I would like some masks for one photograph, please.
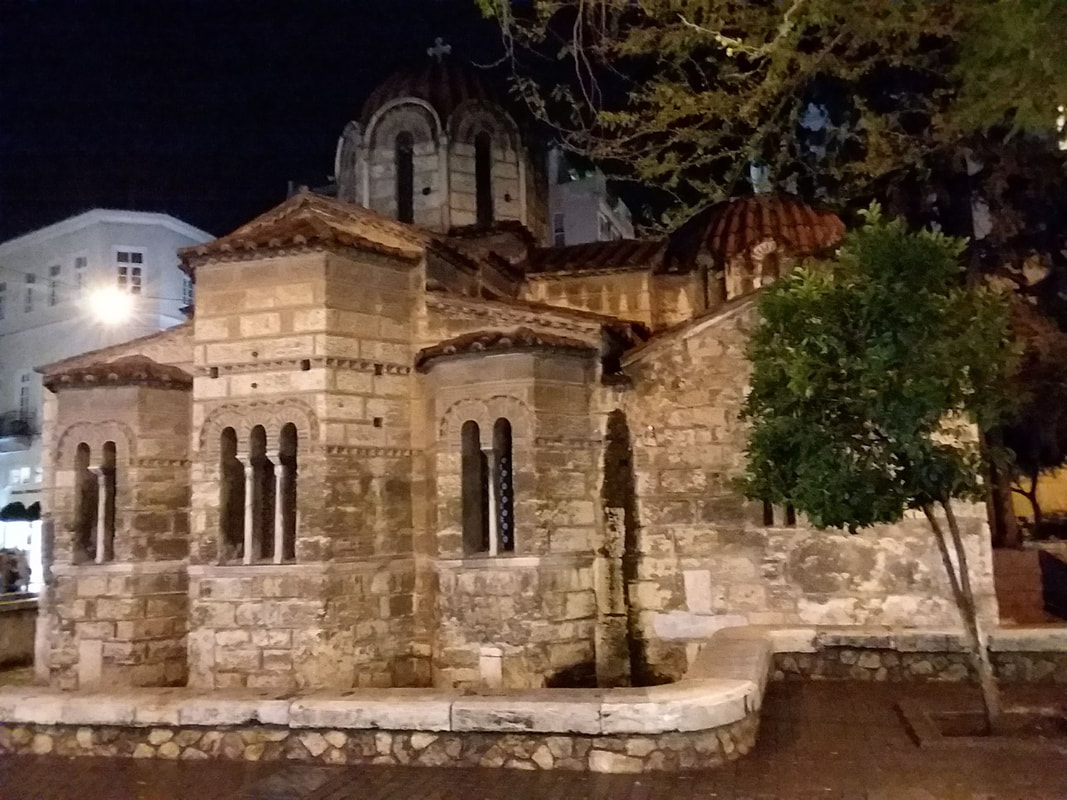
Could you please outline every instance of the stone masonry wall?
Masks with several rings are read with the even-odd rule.
[[[776,653],[772,680],[852,680],[886,682],[932,681],[977,681],[969,655],[962,652],[903,652],[893,649],[839,647],[822,649],[814,653]],[[1001,683],[1044,683],[1067,684],[1067,653],[1050,651],[1036,652],[994,652],[990,654],[995,674]]]
[[[72,565],[59,563],[53,567],[52,607],[49,617],[40,621],[47,626],[49,682],[63,689],[94,689],[127,686],[156,686],[183,685],[186,680],[186,640],[188,600],[185,567],[183,562],[162,562],[151,564],[125,563]]]
[[[140,759],[266,761],[288,760],[328,764],[363,764],[413,766],[511,768],[533,770],[554,769],[616,773],[702,769],[721,765],[747,754],[754,745],[759,717],[754,713],[741,721],[709,731],[652,735],[602,736],[502,733],[445,733],[374,730],[348,731],[326,729],[293,731],[278,727],[167,727],[151,728],[67,726],[0,725],[0,754],[131,757]]]
[[[592,360],[567,354],[517,353],[445,360],[432,365],[427,381],[432,430],[438,435],[431,449],[433,529],[435,533],[437,584],[435,686],[485,684],[509,687],[534,687],[572,678],[577,673],[595,674],[597,605],[593,577],[593,557],[599,535],[595,515],[597,451],[588,413]],[[479,423],[483,448],[491,448],[493,424],[502,417],[510,421],[513,435],[515,552],[464,557],[462,541],[461,460],[461,428],[468,419]]]
[[[411,559],[376,562],[344,562],[326,565],[200,566],[190,567],[190,686],[209,689],[243,687],[265,689],[413,686],[429,684],[428,652],[413,649],[413,612],[414,568]]]
[[[640,561],[633,590],[651,660],[668,676],[680,674],[696,643],[722,627],[752,624],[955,626],[959,621],[935,546],[924,520],[911,519],[851,535],[811,529],[802,520],[787,526],[782,509],[775,509],[775,525],[763,526],[761,505],[745,501],[731,483],[742,467],[746,436],[739,414],[747,384],[746,333],[755,312],[751,301],[742,301],[684,331],[646,347],[625,367],[635,387],[606,398],[606,407],[623,409],[633,444],[638,523],[637,546]],[[987,619],[995,619],[990,558],[982,508],[960,508],[974,583]]]

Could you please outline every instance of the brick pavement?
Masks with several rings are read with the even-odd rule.
[[[892,704],[898,696],[915,697],[930,705],[948,706],[962,698],[976,702],[974,689],[953,685],[799,683],[772,685],[767,696],[759,744],[751,756],[721,769],[677,775],[608,776],[577,773],[540,773],[509,770],[312,766],[289,763],[260,764],[151,762],[113,759],[0,758],[0,800],[367,800],[726,800],[811,799],[904,800],[1054,800],[1067,797],[1067,757],[965,751],[947,754],[919,750],[909,739]],[[1012,689],[1007,699],[1030,702],[1066,699],[1062,687]]]

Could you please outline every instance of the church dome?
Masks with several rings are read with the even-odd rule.
[[[490,90],[487,84],[485,72],[448,55],[442,57],[431,58],[419,66],[403,69],[393,74],[372,91],[363,105],[359,120],[365,129],[374,114],[385,105],[394,100],[412,97],[426,101],[435,110],[443,125],[461,104],[473,100],[489,103],[496,103],[496,93]]]

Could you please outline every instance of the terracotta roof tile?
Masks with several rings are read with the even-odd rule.
[[[98,362],[80,367],[74,367],[48,374],[43,381],[45,387],[54,392],[60,389],[108,385],[113,386],[144,385],[166,388],[191,389],[193,381],[192,376],[175,366],[161,364],[141,355],[130,355],[107,362]]]
[[[430,103],[444,124],[458,106],[470,100],[486,102],[496,102],[496,93],[489,88],[483,71],[452,57],[447,57],[440,60],[430,59],[420,65],[398,71],[390,76],[372,91],[362,106],[360,121],[365,128],[375,112],[390,101],[410,97],[418,98]]]
[[[508,331],[480,331],[464,334],[424,349],[418,353],[415,362],[416,369],[424,369],[430,361],[443,357],[466,354],[493,353],[521,350],[565,350],[595,353],[597,349],[590,344],[576,339],[540,332],[525,327],[521,327]]]
[[[657,239],[622,239],[561,247],[539,248],[532,251],[526,266],[527,275],[536,275],[558,273],[582,273],[606,271],[656,271],[662,263],[667,240]]]
[[[708,252],[718,263],[723,264],[736,256],[748,254],[754,246],[768,240],[774,240],[782,252],[796,256],[814,255],[831,248],[840,242],[845,232],[844,224],[833,212],[808,206],[795,197],[783,194],[767,194],[739,198],[716,203],[698,212],[670,235],[668,258],[674,264],[691,265],[700,251]]]
[[[275,208],[243,225],[231,233],[209,242],[184,248],[178,252],[185,267],[198,258],[252,253],[319,244],[329,244],[355,248],[416,260],[432,237],[428,233],[368,209],[307,191],[302,191]]]

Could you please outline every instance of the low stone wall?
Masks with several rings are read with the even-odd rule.
[[[718,633],[695,659],[683,681],[663,686],[603,690],[549,689],[478,694],[426,689],[358,689],[341,692],[198,691],[187,689],[127,689],[120,694],[59,691],[53,688],[6,687],[0,690],[0,752],[169,758],[289,759],[327,763],[411,764],[634,772],[708,767],[742,756],[755,744],[759,711],[772,655],[766,631],[735,629]]]
[[[803,648],[796,651],[776,649],[771,680],[852,680],[888,682],[919,681],[968,681],[976,678],[962,639],[956,633],[918,632],[896,633],[820,631],[808,643],[794,637],[793,644]],[[991,660],[998,679],[1005,683],[1046,683],[1067,684],[1067,627],[1059,628],[1002,629],[990,635],[989,646]]]
[[[38,610],[38,602],[36,596],[16,595],[6,599],[4,595],[0,595],[0,667],[18,666],[31,664],[33,660],[36,622]]]
[[[617,773],[682,770],[717,766],[747,753],[755,743],[759,717],[755,714],[712,731],[663,734],[656,736],[608,736],[501,733],[315,729],[298,731],[274,726],[212,728],[198,727],[164,727],[154,728],[26,725],[20,726],[0,725],[0,753],[53,754],[64,756],[105,756],[191,760],[207,758],[252,761],[291,760],[329,764],[356,764],[555,769]]]

